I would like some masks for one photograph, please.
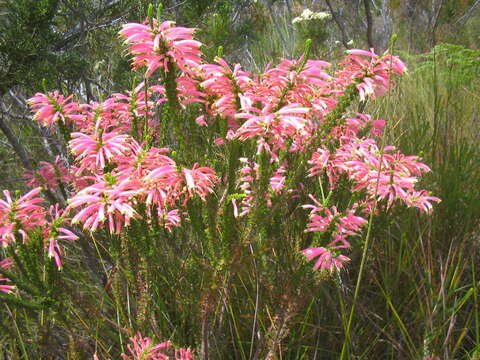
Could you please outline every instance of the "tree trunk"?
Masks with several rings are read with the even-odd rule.
[[[370,5],[370,0],[364,0],[364,4],[366,17],[367,27],[367,41],[369,48],[374,48],[373,35],[373,22]]]
[[[16,136],[15,136],[10,127],[4,119],[4,115],[0,115],[0,129],[4,134],[8,141],[11,145],[15,152],[19,157],[23,165],[23,167],[29,170],[33,170],[33,166],[29,158],[25,149]]]
[[[341,33],[341,40],[344,47],[348,49],[349,47],[348,42],[349,40],[346,32],[345,27],[341,21],[340,20],[337,13],[334,10],[332,5],[331,4],[330,0],[325,0],[333,19],[337,25]]]

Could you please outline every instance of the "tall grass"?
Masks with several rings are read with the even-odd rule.
[[[369,267],[370,276],[365,279],[367,286],[364,292],[365,312],[359,316],[372,318],[371,324],[383,339],[375,342],[380,348],[389,349],[392,358],[419,358],[434,354],[446,359],[478,359],[478,266],[479,260],[478,237],[480,206],[480,154],[477,143],[479,130],[478,78],[464,78],[458,82],[471,58],[452,66],[447,52],[446,57],[433,57],[428,65],[411,63],[413,70],[389,96],[370,106],[370,112],[397,121],[390,124],[389,142],[400,144],[401,150],[408,154],[423,154],[423,160],[433,168],[430,176],[425,179],[426,186],[442,199],[432,218],[422,217],[407,209],[388,214],[389,221],[375,223],[374,242]],[[366,324],[360,321],[360,334]],[[358,334],[362,342],[367,339]]]

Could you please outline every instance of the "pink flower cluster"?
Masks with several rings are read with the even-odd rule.
[[[249,213],[254,204],[253,187],[254,182],[258,177],[258,164],[250,161],[246,158],[240,158],[240,162],[243,164],[240,170],[240,183],[238,187],[242,192],[242,196],[240,204],[238,204],[237,198],[232,199],[232,203],[234,208],[234,213],[235,217],[243,217]]]
[[[144,68],[146,78],[152,79],[154,72],[163,81],[162,85],[142,83],[126,94],[116,94],[101,103],[79,104],[56,93],[38,94],[30,100],[36,119],[45,125],[68,118],[75,131],[71,134],[70,149],[75,158],[74,178],[47,175],[43,178],[72,182],[75,192],[67,201],[72,223],[80,223],[90,232],[105,227],[112,233],[119,233],[135,219],[145,215],[148,224],[158,221],[168,229],[180,225],[186,204],[194,195],[203,200],[214,191],[219,178],[213,169],[196,163],[188,167],[179,165],[168,153],[169,149],[155,146],[157,123],[153,116],[155,107],[168,99],[180,103],[183,109],[191,104],[201,110],[196,122],[214,131],[213,121],[221,121],[220,132],[214,133],[215,143],[225,149],[230,141],[252,144],[256,154],[244,154],[236,179],[225,179],[234,182],[240,194],[226,194],[233,205],[235,218],[248,215],[258,198],[264,199],[269,206],[284,195],[302,199],[302,185],[287,183],[291,176],[310,176],[321,182],[326,178],[326,194],[343,186],[360,200],[343,208],[341,204],[320,203],[312,196],[313,205],[305,205],[304,209],[310,209],[310,221],[306,231],[324,234],[325,243],[314,244],[303,251],[308,259],[318,258],[314,267],[328,270],[341,268],[348,258],[340,251],[350,249],[350,237],[359,236],[366,221],[360,214],[368,214],[376,201],[385,201],[388,207],[398,200],[429,213],[436,198],[415,187],[421,175],[430,169],[416,157],[404,155],[392,147],[379,148],[375,138],[383,133],[385,121],[373,119],[367,114],[343,115],[331,123],[330,115],[353,91],[363,100],[384,94],[393,84],[392,76],[405,74],[405,66],[397,57],[387,54],[380,56],[371,51],[351,50],[332,76],[327,71],[330,63],[311,59],[283,60],[276,66],[268,66],[262,74],[253,75],[243,70],[239,64],[231,66],[223,59],[217,57],[212,65],[202,62],[199,42],[193,39],[194,30],[177,26],[173,23],[147,19],[143,24],[127,23],[120,32],[132,55],[134,69]],[[296,174],[296,160],[300,158],[309,161],[308,174]],[[261,165],[270,168],[265,173],[256,161],[248,160],[265,156],[269,159]],[[257,191],[259,183],[267,184],[262,194]],[[259,177],[268,172],[267,183]],[[146,205],[140,215],[139,204]]]
[[[25,180],[28,186],[32,188],[39,187],[43,187],[47,189],[52,191],[57,188],[61,184],[67,184],[73,181],[73,176],[63,160],[57,155],[53,163],[48,162],[44,161],[40,162],[40,166],[38,170],[34,172],[28,170],[25,174]]]
[[[285,186],[286,177],[284,175],[286,171],[286,165],[285,163],[277,168],[272,176],[269,180],[269,185],[267,191],[261,195],[256,192],[255,188],[259,179],[259,165],[255,162],[251,161],[246,158],[239,158],[242,165],[239,171],[240,175],[238,189],[241,192],[232,198],[232,203],[235,217],[242,217],[248,214],[255,204],[254,200],[259,197],[265,200],[265,201],[268,206],[272,206],[272,199],[273,195],[281,193]]]
[[[171,347],[171,343],[167,341],[156,345],[153,344],[153,340],[151,338],[140,336],[142,335],[138,334],[134,337],[130,338],[130,343],[127,347],[130,355],[122,354],[122,360],[138,360],[142,359],[159,360],[168,359],[168,356],[164,354],[164,350]]]
[[[205,201],[207,194],[212,193],[215,183],[219,180],[212,169],[194,164],[192,169],[179,168],[173,159],[167,156],[168,149],[152,147],[147,149],[128,135],[111,134],[106,139],[103,132],[99,140],[80,133],[70,143],[80,165],[78,175],[89,171],[94,175],[88,179],[93,183],[80,190],[69,199],[69,209],[80,209],[72,219],[72,223],[82,223],[85,228],[93,232],[107,222],[110,233],[119,233],[123,227],[129,225],[131,219],[140,217],[135,208],[140,201],[148,205],[147,214],[149,221],[153,215],[151,211],[156,209],[156,216],[162,220],[164,225],[169,229],[180,224],[180,215],[175,206],[180,205],[184,206],[191,197],[198,196]],[[105,172],[108,165],[109,171]]]
[[[11,292],[14,287],[13,285],[8,285],[8,283],[12,281],[11,280],[7,278],[5,278],[0,272],[0,292],[9,293]],[[5,258],[7,259],[0,260],[0,268],[2,269],[6,269],[10,268],[13,264],[13,262],[11,258]]]
[[[37,232],[42,234],[45,240],[44,245],[49,257],[53,257],[58,268],[62,267],[61,261],[62,251],[58,243],[59,240],[75,240],[79,238],[70,230],[64,227],[63,224],[69,221],[66,210],[61,210],[58,205],[51,207],[47,213],[43,205],[44,200],[39,196],[41,189],[37,187],[14,201],[8,191],[4,191],[5,200],[0,199],[0,243],[5,247],[13,245],[18,241],[17,234],[21,236],[23,243],[28,243],[31,233]]]
[[[44,237],[48,242],[48,255],[51,259],[53,257],[58,270],[62,268],[61,258],[63,254],[61,247],[59,245],[58,241],[62,240],[77,240],[78,236],[64,226],[64,224],[69,222],[70,218],[68,218],[68,210],[59,208],[58,203],[56,206],[52,205],[49,210],[49,221],[43,230]]]
[[[0,244],[7,246],[16,241],[16,233],[20,234],[25,242],[29,237],[28,232],[33,229],[46,224],[45,212],[44,207],[40,205],[44,200],[38,196],[41,190],[40,188],[36,188],[14,201],[8,190],[3,191],[5,199],[0,199]]]
[[[79,132],[72,133],[72,139],[69,144],[72,152],[76,157],[76,162],[80,165],[80,169],[85,169],[92,170],[105,168],[106,164],[118,156],[124,155],[129,149],[129,143],[128,145],[129,136],[118,132],[117,130],[108,131],[97,126],[93,134],[86,134]]]
[[[140,334],[138,334],[130,339],[130,344],[127,344],[128,354],[121,354],[122,360],[166,360],[170,359],[175,360],[194,360],[194,353],[189,349],[179,348],[175,348],[170,341],[168,341],[157,344],[149,337],[144,337]],[[93,358],[95,360],[99,359],[96,353]]]
[[[38,93],[27,101],[35,113],[34,119],[38,121],[43,125],[52,125],[60,120],[65,123],[69,120],[73,120],[77,118],[76,112],[80,109],[76,102],[71,101],[73,97],[72,95],[65,97],[56,91],[46,94]]]
[[[72,96],[65,98],[57,92],[52,92],[47,95],[38,93],[28,101],[34,113],[34,117],[41,125],[48,126],[54,124],[59,120],[66,122],[76,130],[87,135],[99,135],[98,120],[101,119],[103,129],[113,129],[121,133],[127,133],[133,130],[133,135],[139,135],[142,129],[138,129],[138,125],[134,126],[135,119],[141,119],[146,115],[150,116],[154,114],[153,109],[166,100],[163,96],[165,92],[164,86],[154,84],[146,89],[143,81],[132,91],[127,91],[126,94],[116,93],[111,97],[100,103],[85,104],[81,104],[71,101]],[[154,120],[149,118],[149,127],[154,129],[158,122]]]
[[[249,100],[242,95],[250,90],[252,81],[248,72],[242,70],[240,65],[236,64],[232,70],[225,60],[221,58],[216,59],[217,64],[204,64],[201,68],[201,75],[203,80],[199,85],[202,90],[200,95],[205,106],[207,112],[210,117],[217,115],[223,116],[227,119],[229,127],[235,129],[239,127],[235,117],[240,108],[246,105],[244,102]],[[211,97],[211,101],[204,100]]]
[[[307,232],[319,232],[328,234],[330,240],[326,247],[307,248],[302,251],[309,261],[319,256],[313,268],[328,270],[340,269],[349,258],[340,254],[341,249],[350,249],[350,244],[348,237],[357,236],[361,234],[362,228],[367,222],[363,217],[355,215],[356,210],[358,210],[358,206],[340,213],[335,206],[329,208],[322,204],[311,195],[310,196],[315,205],[304,205],[303,207],[310,210],[310,221],[307,226]]]
[[[151,25],[147,19],[144,24],[132,23],[124,25],[120,33],[125,39],[125,42],[130,45],[129,50],[134,57],[133,64],[133,68],[147,67],[146,77],[152,75],[156,70],[160,68],[167,72],[175,70],[170,65],[176,65],[180,70],[188,72],[193,68],[197,68],[201,62],[199,48],[201,43],[193,39],[194,29],[174,26],[174,22],[168,21],[159,24],[155,18]]]
[[[387,205],[391,206],[395,200],[401,200],[408,206],[416,207],[429,214],[432,210],[432,201],[437,202],[441,200],[430,195],[424,190],[416,191],[415,186],[421,174],[430,170],[426,165],[420,162],[418,156],[407,156],[395,150],[394,146],[388,146],[380,150],[374,139],[363,139],[353,138],[347,140],[333,155],[326,148],[320,148],[312,155],[310,172],[311,176],[326,172],[329,177],[331,186],[335,187],[340,174],[346,174],[353,182],[352,191],[359,192],[365,190],[370,199],[387,200]]]
[[[389,75],[391,73],[398,75],[403,75],[406,71],[405,65],[397,57],[386,54],[380,57],[372,51],[368,51],[356,49],[352,49],[347,51],[349,55],[345,59],[342,64],[342,68],[336,73],[337,85],[341,88],[351,84],[355,84],[359,92],[360,99],[364,101],[367,97],[374,96],[383,96],[393,84]]]

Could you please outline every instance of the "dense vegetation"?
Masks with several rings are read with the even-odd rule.
[[[476,359],[480,357],[479,259],[480,180],[479,123],[480,65],[480,1],[274,0],[156,1],[114,0],[5,0],[0,2],[0,184],[8,190],[0,200],[0,359],[119,359],[139,359],[149,353],[154,360],[166,353],[177,359],[425,359]],[[164,34],[154,51],[175,50],[156,63],[141,45],[151,34]],[[195,27],[203,55],[187,30],[171,30],[161,22],[174,19],[178,26]],[[380,55],[352,50],[345,61],[345,49],[373,48]],[[392,143],[409,158],[384,149]],[[369,183],[359,170],[368,162]],[[362,156],[344,155],[358,145]],[[125,23],[142,23],[146,17],[147,30]],[[82,211],[93,204],[92,197],[98,197],[98,207]],[[316,58],[336,64],[328,68]],[[406,75],[399,59],[407,63]]]

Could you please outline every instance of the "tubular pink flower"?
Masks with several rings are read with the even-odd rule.
[[[132,23],[124,25],[119,34],[125,38],[125,42],[130,45],[130,52],[134,56],[133,65],[134,68],[147,67],[146,76],[151,76],[157,69],[161,68],[165,71],[170,71],[170,63],[174,64],[181,70],[187,73],[200,66],[201,61],[200,56],[200,42],[193,40],[194,29],[174,26],[174,22],[166,21],[160,24],[155,18],[152,27],[146,19],[144,24]]]
[[[374,135],[380,136],[382,135],[382,131],[385,125],[385,120],[372,120],[371,116],[366,114],[362,114],[358,113],[356,118],[346,118],[345,123],[347,129],[346,131],[352,133],[346,135],[358,136],[361,131],[365,136],[367,130]]]
[[[152,147],[147,150],[144,148],[144,144],[138,144],[133,138],[130,142],[130,152],[116,157],[114,161],[118,164],[117,169],[121,176],[130,176],[138,178],[141,178],[147,175],[155,169],[165,166],[170,166],[173,170],[176,166],[175,161],[166,155],[169,151],[169,149]]]
[[[69,120],[74,120],[79,116],[75,114],[80,110],[78,103],[71,101],[73,96],[71,95],[66,98],[57,91],[46,94],[40,93],[35,94],[35,96],[27,100],[27,102],[31,107],[34,113],[34,119],[41,123],[42,125],[47,126],[52,125],[60,120],[65,123]]]
[[[5,200],[0,199],[0,244],[7,245],[15,241],[15,232],[18,231],[22,236],[25,242],[28,238],[28,232],[34,228],[43,226],[46,222],[45,217],[45,209],[40,205],[44,200],[38,196],[41,190],[40,188],[36,188],[17,199],[13,201],[8,190],[4,191]]]
[[[240,161],[244,166],[239,170],[240,174],[240,183],[238,187],[242,192],[240,207],[240,211],[237,203],[237,199],[232,199],[232,204],[234,208],[234,217],[243,217],[249,213],[254,204],[253,183],[257,177],[258,164],[255,163],[246,158],[240,158]]]
[[[438,198],[430,196],[425,192],[418,192],[415,188],[419,176],[430,170],[426,165],[418,161],[418,156],[406,156],[398,151],[394,152],[395,147],[385,147],[382,153],[373,139],[355,140],[357,141],[348,142],[339,148],[333,158],[332,163],[338,171],[346,173],[350,179],[354,181],[353,191],[366,190],[370,197],[380,200],[387,200],[388,207],[392,205],[395,200],[401,200],[408,206],[416,207],[425,212],[429,213],[432,208],[431,201],[439,202]]]
[[[82,168],[91,170],[100,169],[104,169],[107,164],[115,158],[119,156],[122,156],[130,152],[130,143],[132,139],[130,136],[121,134],[117,131],[106,132],[100,129],[96,129],[95,134],[89,135],[77,132],[71,134],[72,138],[69,144],[72,152],[76,157],[76,161],[80,164]]]
[[[340,270],[346,262],[350,260],[349,258],[343,255],[335,255],[329,250],[323,247],[319,247],[315,248],[307,248],[301,251],[309,261],[314,259],[314,258],[318,257],[314,265],[314,269],[326,270],[331,272],[336,270]]]
[[[316,231],[325,232],[330,229],[331,224],[334,224],[340,215],[337,210],[337,209],[334,205],[330,208],[326,207],[321,204],[311,195],[308,196],[314,201],[315,205],[310,204],[301,206],[305,209],[311,209],[309,217],[310,220],[305,231],[311,232],[312,231]]]
[[[25,175],[26,183],[31,187],[44,187],[50,190],[54,190],[61,184],[66,184],[70,183],[73,179],[73,177],[66,165],[64,160],[57,156],[53,163],[42,161],[39,168],[36,172],[26,171],[24,177]]]
[[[206,167],[199,167],[199,163],[195,163],[192,169],[182,169],[186,187],[186,191],[189,197],[193,196],[193,194],[199,195],[201,199],[205,201],[208,194],[212,193],[215,183],[218,182],[218,178],[215,173],[213,169]]]
[[[281,192],[285,185],[286,178],[284,175],[286,172],[285,165],[282,165],[276,170],[274,174],[270,179],[270,185],[274,193],[276,193]]]
[[[0,275],[0,292],[9,293],[15,288],[13,287],[15,286],[6,284],[7,283],[11,282],[11,280],[7,278],[5,278],[1,273]],[[4,269],[8,269],[9,268],[13,265],[13,261],[12,258],[5,258],[7,259],[0,260],[0,268]]]
[[[57,268],[61,269],[62,267],[61,257],[63,253],[58,243],[58,240],[76,240],[79,238],[73,232],[64,228],[60,227],[55,231],[51,231],[50,234],[48,252],[48,257],[54,257]]]
[[[287,103],[300,103],[305,106],[311,107],[315,107],[320,104],[313,99],[314,96],[321,100],[322,96],[322,92],[329,93],[329,82],[332,78],[323,69],[331,65],[323,61],[308,60],[299,73],[298,70],[303,60],[302,58],[298,60],[292,60],[284,59],[275,67],[265,71],[262,83],[268,90],[263,93],[276,101],[284,94],[286,102]],[[284,93],[286,88],[291,90]]]
[[[178,348],[174,348],[170,341],[166,341],[156,345],[152,339],[148,337],[144,337],[139,333],[130,339],[130,344],[127,345],[128,354],[121,354],[122,360],[165,360],[169,359],[178,360],[194,360],[193,353],[190,349]]]
[[[275,104],[271,104],[261,109],[250,107],[247,112],[238,113],[235,117],[238,119],[245,119],[245,121],[236,132],[235,136],[241,140],[245,140],[251,138],[258,138],[257,142],[260,153],[260,148],[264,148],[275,157],[278,150],[286,150],[287,139],[308,139],[311,135],[311,128],[309,128],[309,117],[310,109],[294,103],[284,106],[276,111],[271,107]]]
[[[154,169],[141,179],[140,185],[141,187],[142,195],[146,196],[145,201],[147,205],[153,204],[163,208],[163,207],[173,205],[179,197],[182,190],[183,178],[177,171],[175,164],[168,164],[162,165]]]
[[[194,355],[192,351],[189,349],[179,348],[181,349],[175,349],[175,360],[192,360],[194,359]]]
[[[82,190],[69,200],[69,209],[82,208],[71,220],[72,224],[81,223],[85,229],[94,232],[106,222],[108,222],[108,228],[111,233],[120,233],[122,226],[128,226],[131,219],[138,216],[132,205],[132,199],[140,190],[134,187],[128,179],[112,184],[112,179],[107,179],[105,177],[98,177],[96,182],[92,185]]]
[[[391,74],[402,75],[406,72],[405,66],[399,58],[386,53],[380,57],[372,51],[368,51],[356,49],[347,50],[349,54],[342,63],[341,68],[336,74],[336,81],[339,88],[344,88],[351,84],[356,84],[361,100],[365,100],[368,96],[382,96],[393,84],[391,78]]]
[[[230,128],[236,129],[238,125],[235,119],[235,114],[239,111],[242,104],[241,98],[245,97],[245,93],[250,89],[253,83],[249,73],[241,70],[241,66],[237,63],[232,70],[225,60],[220,58],[216,58],[217,64],[208,64],[202,65],[204,80],[199,84],[205,91],[204,96],[214,99],[207,104],[207,111],[213,115],[221,115],[227,118],[229,123]]]
[[[57,241],[70,240],[77,240],[78,236],[76,235],[70,230],[63,227],[71,219],[67,217],[69,210],[67,209],[61,210],[58,204],[54,205],[56,206],[51,206],[49,211],[50,219],[44,231],[44,236],[48,241],[48,256],[54,258],[57,268],[60,269],[62,268],[61,256],[63,255],[62,250]]]
[[[134,135],[141,134],[142,128],[133,129],[133,118],[142,119],[148,114],[148,122],[150,127],[157,127],[157,121],[153,119],[154,111],[155,107],[167,100],[164,98],[165,90],[163,86],[159,85],[154,85],[145,89],[145,83],[141,82],[133,91],[127,91],[124,93],[116,93],[111,97],[99,104],[88,113],[88,123],[79,128],[81,132],[92,133],[95,120],[96,112],[100,111],[100,115],[103,129],[114,129],[122,133],[130,133],[132,130]]]
[[[172,346],[171,342],[167,341],[156,345],[155,346],[152,339],[148,337],[144,337],[140,334],[138,334],[130,339],[130,344],[127,345],[128,350],[130,355],[123,354],[121,355],[123,360],[167,360],[169,357],[163,352]]]
[[[350,243],[347,237],[360,235],[363,226],[367,224],[367,220],[359,216],[355,215],[355,211],[360,208],[358,204],[354,204],[352,208],[340,213],[335,206],[329,208],[323,205],[311,195],[309,196],[315,204],[309,205],[304,205],[303,208],[311,209],[309,217],[310,220],[305,231],[317,231],[328,234],[331,240],[326,247],[310,248],[301,251],[307,256],[308,261],[316,257],[320,256],[313,268],[328,270],[340,269],[349,258],[338,253],[340,249],[350,249]]]
[[[181,224],[181,218],[180,211],[177,209],[172,210],[167,212],[163,211],[159,208],[158,209],[158,215],[160,224],[164,226],[168,231],[171,231],[173,227],[179,227]]]

